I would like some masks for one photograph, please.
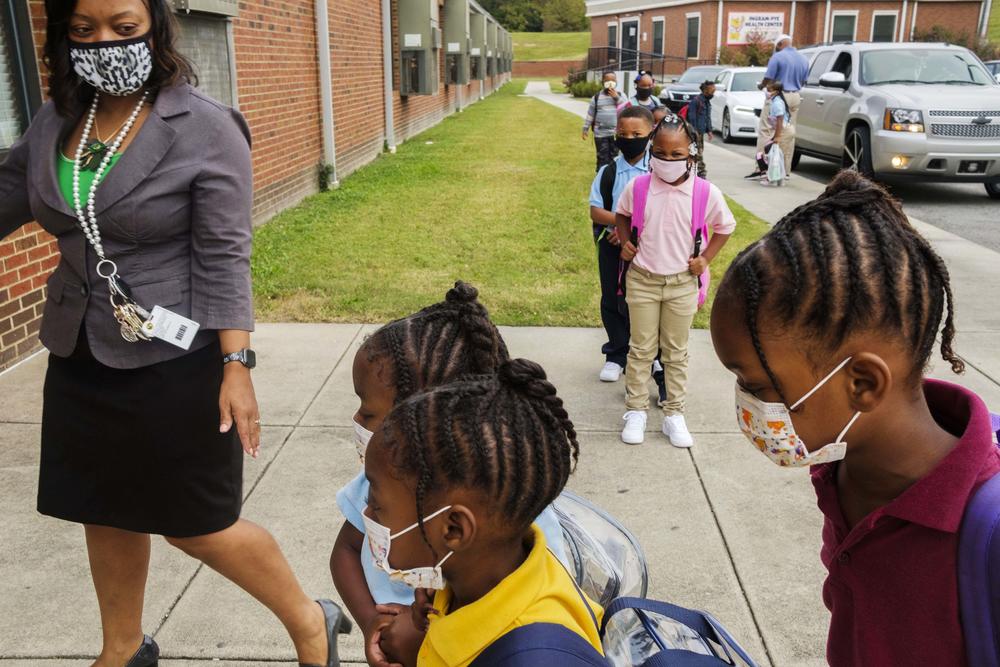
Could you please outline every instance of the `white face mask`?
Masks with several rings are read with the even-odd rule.
[[[352,421],[354,427],[355,443],[359,456],[363,462],[368,444],[373,436],[373,432],[364,427],[355,420]]]
[[[781,403],[769,403],[757,399],[736,384],[736,405],[738,421],[741,430],[751,443],[776,464],[782,467],[803,467],[842,460],[846,454],[846,444],[843,440],[845,435],[862,413],[858,411],[843,429],[834,443],[830,443],[810,453],[803,442],[796,434],[790,413],[816,392],[850,361],[850,356],[841,363],[804,396],[789,408]]]
[[[415,589],[420,588],[440,590],[444,588],[445,584],[441,567],[454,552],[450,552],[433,567],[422,567],[405,570],[393,569],[389,563],[389,554],[392,540],[397,538],[418,527],[419,522],[393,535],[389,528],[378,523],[366,515],[363,516],[374,565],[388,574],[389,578],[394,581],[400,581]],[[450,505],[431,514],[424,519],[425,523],[451,509]]]
[[[674,183],[685,175],[689,171],[690,166],[687,158],[680,160],[666,160],[651,156],[650,163],[650,170],[661,180],[668,183]]]

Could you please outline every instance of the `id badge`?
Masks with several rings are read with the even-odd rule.
[[[155,306],[149,318],[143,325],[145,333],[151,337],[159,339],[183,349],[188,350],[200,327],[198,323],[159,306]]]

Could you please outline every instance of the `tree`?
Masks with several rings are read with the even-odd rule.
[[[543,21],[543,29],[548,32],[573,32],[586,30],[589,26],[589,22],[585,15],[585,9],[584,0],[544,0],[541,13]]]

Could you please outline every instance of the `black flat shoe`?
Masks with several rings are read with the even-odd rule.
[[[150,636],[144,636],[143,642],[130,660],[126,663],[125,667],[158,667],[158,662],[160,651],[156,642]]]
[[[352,623],[337,604],[329,600],[316,600],[324,612],[328,643],[328,660],[324,666],[299,663],[299,667],[340,667],[338,651],[338,635],[351,633]]]

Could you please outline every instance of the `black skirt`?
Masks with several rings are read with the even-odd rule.
[[[174,537],[190,537],[215,533],[236,523],[241,510],[243,453],[235,427],[229,434],[220,434],[218,401],[223,372],[218,341],[173,360],[138,369],[123,370],[106,367],[93,358],[83,334],[74,352],[68,359],[50,355],[44,390],[38,512],[69,521]]]

